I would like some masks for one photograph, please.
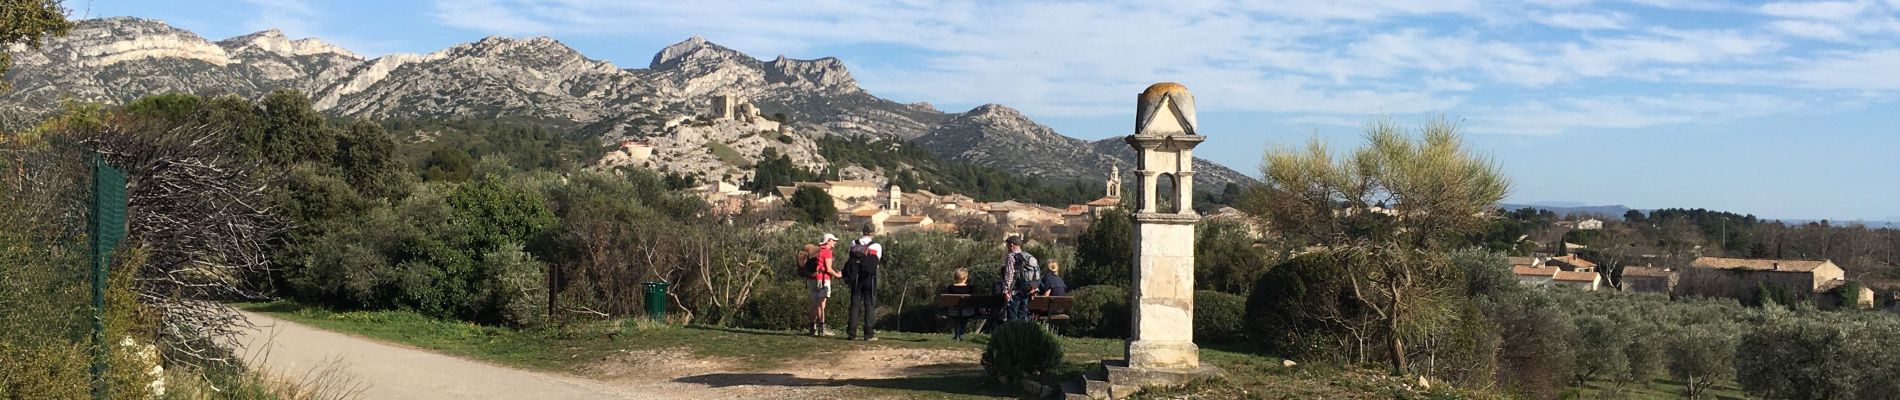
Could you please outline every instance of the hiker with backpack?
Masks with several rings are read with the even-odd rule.
[[[831,291],[831,279],[844,276],[833,267],[833,249],[838,238],[833,235],[826,232],[818,245],[806,245],[800,256],[801,260],[798,274],[807,280],[811,301],[810,334],[814,336],[832,336],[825,319],[826,304]]]
[[[1022,237],[1012,236],[1005,240],[1008,252],[1004,257],[997,292],[1003,295],[1005,300],[1005,321],[1019,321],[1028,319],[1027,301],[1039,289],[1042,275],[1034,255],[1022,250]]]
[[[851,296],[849,305],[846,335],[849,340],[859,339],[857,328],[862,321],[862,338],[866,341],[876,341],[873,325],[876,320],[876,294],[877,270],[883,254],[883,247],[873,239],[874,226],[866,224],[861,231],[864,236],[851,242],[844,268],[844,282]]]

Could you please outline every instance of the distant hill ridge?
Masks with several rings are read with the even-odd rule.
[[[1561,218],[1567,218],[1571,216],[1596,215],[1619,220],[1632,209],[1622,205],[1588,206],[1581,203],[1559,202],[1542,202],[1530,204],[1519,204],[1501,203],[1497,206],[1506,210],[1515,210],[1525,208],[1530,208],[1550,211],[1556,214]]]
[[[16,89],[0,95],[0,113],[31,117],[55,111],[62,99],[119,104],[147,95],[175,92],[255,98],[281,87],[303,91],[325,112],[342,117],[437,119],[491,118],[543,122],[607,143],[662,134],[665,121],[677,115],[705,115],[713,95],[730,94],[746,98],[766,114],[786,114],[791,132],[787,146],[808,147],[813,138],[824,136],[893,138],[910,141],[943,158],[973,163],[1046,180],[1100,180],[1113,167],[1132,172],[1134,152],[1114,138],[1091,142],[1065,136],[1006,106],[991,103],[960,113],[944,113],[925,103],[903,104],[877,97],[861,89],[841,60],[834,58],[761,60],[696,36],[659,50],[645,68],[627,68],[588,57],[554,39],[490,37],[425,54],[395,54],[369,59],[318,39],[290,39],[274,29],[215,42],[156,20],[117,17],[79,21],[68,36],[51,39],[39,50],[16,49],[15,64],[6,77]],[[1254,182],[1252,178],[1219,164],[1196,159],[1200,188],[1214,192],[1230,182]]]

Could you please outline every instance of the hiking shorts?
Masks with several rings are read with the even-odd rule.
[[[832,286],[830,280],[824,280],[808,279],[808,288],[810,292],[810,297],[813,302],[826,299],[830,296]]]

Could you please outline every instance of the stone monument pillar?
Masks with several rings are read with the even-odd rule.
[[[1064,399],[1122,399],[1148,386],[1178,386],[1198,377],[1219,373],[1217,367],[1200,363],[1197,346],[1193,342],[1194,245],[1196,224],[1200,218],[1192,209],[1192,149],[1206,139],[1197,132],[1193,96],[1178,83],[1156,83],[1138,95],[1135,133],[1124,140],[1138,152],[1136,202],[1133,214],[1135,259],[1131,300],[1132,328],[1124,360],[1104,360],[1101,369],[1085,374],[1081,382],[1063,386]],[[1112,192],[1122,191],[1112,177],[1109,187]]]
[[[1127,367],[1136,369],[1188,371],[1199,370],[1198,348],[1193,342],[1193,314],[1195,226],[1200,217],[1192,209],[1192,149],[1206,139],[1197,132],[1193,97],[1184,86],[1174,83],[1157,83],[1139,94],[1135,133],[1124,140],[1137,151],[1138,197],[1137,210],[1133,213],[1135,250],[1131,337],[1127,345]]]

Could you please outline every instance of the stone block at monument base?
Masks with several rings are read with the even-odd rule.
[[[1148,370],[1158,370],[1191,371],[1200,367],[1198,346],[1191,342],[1159,341],[1151,341],[1137,340],[1128,343],[1127,360],[1122,360],[1130,367]]]
[[[1205,364],[1201,364],[1191,369],[1147,369],[1130,367],[1125,360],[1103,360],[1097,370],[1085,374],[1082,383],[1064,385],[1064,400],[1078,400],[1123,399],[1131,396],[1147,387],[1178,387],[1198,379],[1212,378],[1221,372],[1218,368]]]

